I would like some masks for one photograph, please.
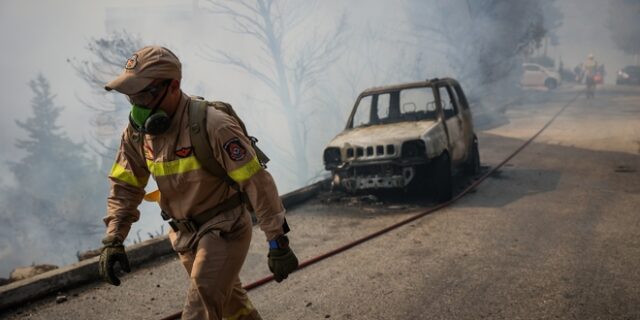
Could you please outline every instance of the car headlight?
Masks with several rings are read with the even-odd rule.
[[[324,154],[323,156],[325,167],[334,167],[340,164],[341,162],[341,158],[340,149],[336,147],[329,147],[324,150]]]
[[[407,141],[402,144],[402,148],[401,153],[402,158],[409,158],[422,157],[426,155],[426,149],[425,144],[423,140],[410,140],[412,141]]]
[[[618,75],[624,79],[628,79],[629,77],[629,75],[623,71],[618,71]]]

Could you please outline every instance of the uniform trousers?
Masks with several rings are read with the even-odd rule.
[[[224,319],[233,320],[249,320],[262,319],[251,303],[239,279],[239,273],[247,255],[252,235],[252,224],[250,215],[246,209],[229,232],[222,232],[215,230],[208,231],[201,237],[193,251],[179,253],[180,260],[186,269],[190,277],[190,284],[182,315],[182,320],[201,320],[205,319],[214,320]]]

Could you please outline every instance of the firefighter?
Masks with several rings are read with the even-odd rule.
[[[598,64],[595,59],[593,54],[588,54],[587,59],[583,65],[583,78],[585,79],[586,87],[586,94],[588,98],[593,98],[595,93],[596,81],[595,77],[598,69]]]
[[[121,283],[113,271],[116,261],[126,273],[130,268],[123,244],[134,222],[138,220],[140,214],[137,208],[145,194],[144,188],[150,175],[155,179],[160,192],[159,205],[172,227],[169,234],[172,245],[190,277],[190,283],[181,319],[261,319],[241,285],[239,273],[248,251],[252,234],[252,220],[246,205],[252,206],[269,246],[268,266],[277,282],[281,281],[298,266],[298,260],[289,247],[285,211],[272,176],[259,163],[251,141],[233,116],[213,108],[208,108],[204,125],[213,156],[233,181],[227,181],[208,172],[195,156],[189,130],[189,108],[192,98],[181,91],[181,62],[169,49],[157,46],[148,46],[139,50],[128,60],[122,73],[104,87],[109,91],[114,90],[126,95],[132,105],[129,127],[124,130],[115,162],[109,175],[110,185],[105,222],[107,229],[99,264],[100,275],[109,283],[117,286]]]

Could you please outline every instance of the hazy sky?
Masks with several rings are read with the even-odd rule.
[[[558,32],[560,45],[553,52],[557,54],[556,58],[562,58],[566,67],[572,67],[586,59],[587,54],[592,53],[600,63],[604,63],[607,70],[606,83],[615,83],[615,72],[625,66],[634,63],[634,58],[617,50],[611,38],[607,23],[609,19],[609,0],[559,0],[558,4],[564,15],[564,23]]]

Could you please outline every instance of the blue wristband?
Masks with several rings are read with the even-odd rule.
[[[269,244],[269,248],[272,249],[276,249],[280,248],[276,240],[274,238],[273,240],[269,240],[268,242]]]

